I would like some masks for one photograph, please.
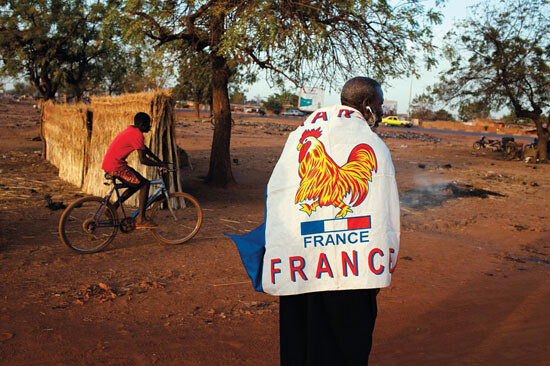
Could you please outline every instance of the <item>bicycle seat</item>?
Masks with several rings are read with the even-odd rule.
[[[112,175],[108,173],[104,173],[104,178],[109,182],[105,182],[104,185],[108,185],[113,184],[117,185],[117,188],[123,188],[128,187],[120,178]],[[117,182],[118,179],[118,184]]]
[[[114,180],[117,178],[113,176],[108,173],[105,173],[104,176],[105,179],[114,182]]]

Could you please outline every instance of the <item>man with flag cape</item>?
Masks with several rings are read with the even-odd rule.
[[[400,234],[399,203],[394,169],[389,150],[373,130],[381,119],[382,113],[383,93],[380,86],[374,79],[358,77],[348,81],[342,89],[341,104],[322,108],[312,113],[299,128],[290,134],[266,189],[266,207],[264,224],[247,234],[240,236],[231,236],[238,248],[242,260],[256,290],[280,296],[281,365],[310,365],[367,364],[377,311],[376,296],[380,288],[389,286],[397,261]]]

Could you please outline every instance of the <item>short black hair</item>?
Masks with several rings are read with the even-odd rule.
[[[356,77],[347,81],[344,85],[341,92],[341,104],[357,108],[359,108],[365,100],[370,101],[375,97],[379,90],[381,90],[381,85],[376,80],[366,77]]]
[[[136,114],[134,118],[134,125],[138,127],[145,127],[146,125],[150,125],[151,121],[151,120],[150,116],[146,113],[142,112],[140,112]]]

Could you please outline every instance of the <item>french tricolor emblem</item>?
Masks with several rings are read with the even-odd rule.
[[[366,216],[343,219],[334,219],[311,221],[301,223],[301,236],[307,235],[353,230],[362,229],[367,229],[371,228],[371,217],[370,216]]]

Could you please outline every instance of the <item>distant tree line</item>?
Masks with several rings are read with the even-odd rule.
[[[436,107],[435,97],[425,93],[415,97],[411,102],[409,114],[411,118],[415,118],[420,120],[431,121],[439,120],[450,121],[455,121],[454,116],[449,112],[444,109]]]
[[[283,111],[284,106],[289,106],[295,108],[298,106],[298,97],[297,95],[287,91],[283,91],[283,92],[270,95],[263,103],[264,108],[268,110],[277,115]]]

